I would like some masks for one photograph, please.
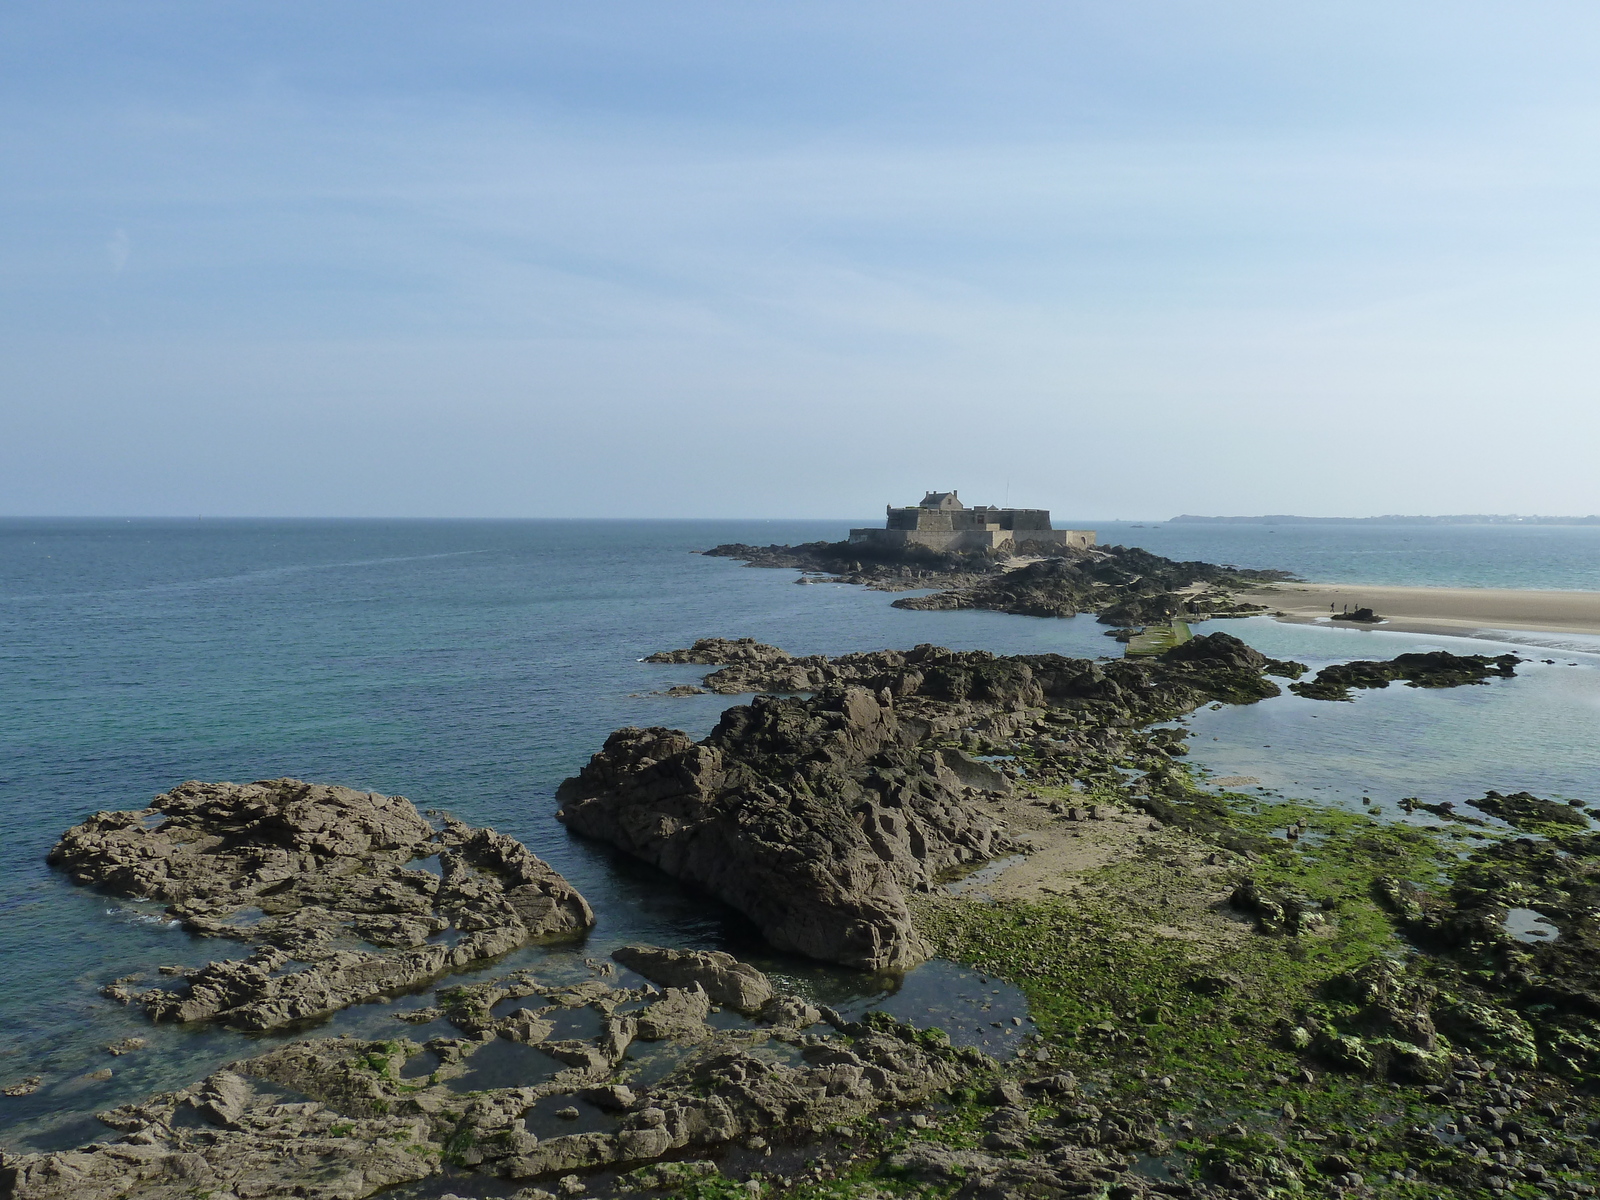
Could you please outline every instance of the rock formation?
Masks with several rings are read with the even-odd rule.
[[[699,985],[713,1002],[749,1012],[758,1011],[775,996],[771,981],[761,972],[723,952],[683,951],[647,946],[626,946],[613,951],[612,956],[616,961],[655,983],[675,987]]]
[[[1244,703],[1279,693],[1263,671],[1292,672],[1225,634],[1194,639],[1159,659],[1100,663],[1054,655],[1005,657],[931,647],[795,661],[773,648],[739,642],[739,688],[763,686],[798,669],[817,693],[809,698],[766,696],[730,709],[703,742],[665,728],[618,730],[584,769],[560,788],[561,819],[577,833],[601,838],[717,896],[753,919],[776,948],[866,969],[904,969],[925,956],[907,910],[906,893],[928,887],[966,865],[1018,850],[984,799],[1012,789],[1011,776],[953,746],[978,723],[996,735],[1014,736],[1048,718],[1134,724],[1174,716],[1212,698]],[[716,652],[704,641],[693,650],[669,652],[669,662]],[[1058,724],[1049,740],[1067,754],[1075,748]]]
[[[915,546],[901,550],[842,542],[760,547],[736,544],[715,547],[707,555],[745,560],[752,567],[794,568],[881,590],[944,589],[935,594],[896,600],[895,607],[921,610],[982,609],[1045,617],[1070,617],[1082,612],[1098,612],[1104,624],[1129,625],[1264,612],[1264,607],[1235,599],[1233,591],[1291,578],[1286,572],[1241,569],[1196,561],[1177,562],[1135,547],[1112,546],[1083,549],[1027,541],[1016,550],[1027,562],[983,552],[942,553]]]
[[[178,986],[135,991],[125,979],[105,989],[113,998],[142,1004],[155,1020],[217,1020],[241,1029],[269,1029],[312,1018],[504,953],[530,940],[577,934],[594,923],[589,905],[561,876],[512,838],[447,819],[437,833],[406,799],[282,779],[246,784],[188,782],[162,795],[142,812],[100,812],[65,834],[48,859],[76,881],[124,896],[160,901],[193,934],[231,939],[255,947],[246,958],[215,961],[180,975]],[[413,864],[437,856],[439,873]]]
[[[1350,689],[1385,689],[1391,681],[1404,680],[1413,688],[1446,688],[1471,684],[1485,684],[1493,677],[1515,677],[1515,665],[1523,660],[1513,653],[1494,656],[1458,655],[1445,651],[1399,654],[1393,660],[1353,661],[1323,668],[1312,680],[1291,684],[1291,690],[1306,698],[1334,701],[1351,701]]]

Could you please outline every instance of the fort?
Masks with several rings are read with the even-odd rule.
[[[1034,542],[1048,546],[1086,548],[1095,545],[1095,531],[1052,529],[1049,510],[1002,508],[981,505],[969,508],[961,502],[956,492],[929,492],[917,506],[887,509],[886,527],[851,529],[848,541],[853,545],[903,549],[915,546],[940,551],[1020,549],[1025,543]]]

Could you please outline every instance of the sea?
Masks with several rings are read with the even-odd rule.
[[[470,980],[529,966],[554,978],[586,974],[585,962],[630,941],[731,950],[776,975],[781,985],[854,1013],[876,1008],[949,1029],[958,1041],[1009,1054],[1030,1029],[1019,991],[951,963],[933,962],[900,977],[871,976],[775,955],[737,913],[608,848],[572,836],[555,819],[555,791],[619,726],[672,726],[702,737],[737,697],[664,697],[666,687],[699,681],[701,668],[643,664],[644,655],[712,635],[753,637],[801,654],[932,644],[1005,653],[1120,654],[1094,618],[1044,619],[980,612],[910,612],[889,607],[895,596],[697,554],[721,542],[788,543],[839,539],[853,521],[508,521],[7,519],[0,531],[0,1088],[37,1074],[37,1091],[0,1100],[0,1147],[21,1151],[77,1146],[105,1133],[94,1112],[188,1083],[290,1036],[398,1036],[397,1010],[428,1003],[428,992],[355,1007],[309,1029],[258,1037],[205,1027],[156,1026],[98,994],[108,980],[215,957],[222,948],[182,933],[160,908],[75,887],[44,862],[63,830],[97,810],[135,809],[185,779],[247,781],[288,776],[392,793],[518,837],[584,892],[599,921],[582,945],[525,948]],[[1250,619],[1204,624],[1310,666],[1421,649],[1523,654],[1517,678],[1443,692],[1394,687],[1333,705],[1287,695],[1249,707],[1205,708],[1190,718],[1192,762],[1215,777],[1253,778],[1247,788],[1406,819],[1398,799],[1469,801],[1489,789],[1600,801],[1600,638],[1503,632],[1472,640]],[[1253,526],[1067,521],[1099,532],[1102,544],[1139,545],[1166,556],[1291,571],[1311,581],[1600,590],[1600,526]],[[145,1049],[115,1058],[105,1047],[129,1036],[148,1039]]]

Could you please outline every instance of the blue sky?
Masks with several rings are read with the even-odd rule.
[[[854,516],[952,485],[973,501],[1030,502],[1081,518],[1184,513],[1593,512],[1600,508],[1600,9],[1575,4],[987,3],[80,3],[59,0],[0,8],[0,514]]]

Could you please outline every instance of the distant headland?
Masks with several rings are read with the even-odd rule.
[[[1208,516],[1185,514],[1171,518],[1168,523],[1245,524],[1367,524],[1390,525],[1600,525],[1600,515],[1578,516],[1543,516],[1507,514],[1468,514],[1425,516],[1413,515],[1388,515],[1365,517],[1317,517],[1293,515],[1233,516]]]

